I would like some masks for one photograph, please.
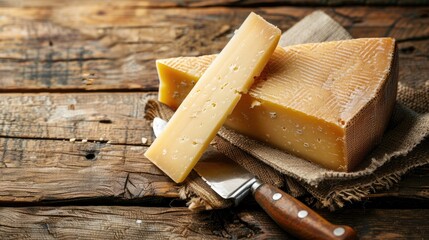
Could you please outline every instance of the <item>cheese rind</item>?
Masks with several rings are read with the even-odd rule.
[[[179,83],[179,90],[188,90],[192,84],[192,89],[183,101],[165,128],[163,132],[152,144],[144,155],[176,182],[182,182],[190,172],[197,162],[226,119],[238,102],[243,92],[247,92],[254,80],[262,71],[276,47],[281,34],[280,30],[252,12],[222,51],[206,69],[197,83],[193,86],[194,81],[189,81],[191,75],[185,73],[180,77],[187,78],[187,82]],[[157,63],[160,79],[169,78],[169,72],[164,70],[164,65]],[[161,81],[160,91],[169,91],[167,86]]]
[[[394,38],[368,38],[322,43],[297,45],[288,47],[283,51],[276,50],[260,77],[258,77],[248,93],[243,97],[225,123],[226,126],[246,135],[258,139],[330,169],[342,171],[351,171],[380,140],[387,125],[396,99],[397,81],[397,56]],[[167,59],[157,61],[163,67],[163,71],[171,73],[169,77],[159,79],[170,89],[178,94],[169,94],[160,88],[159,100],[174,108],[180,104],[182,96],[186,96],[186,89],[181,89],[174,81],[184,84],[197,81],[206,64],[216,56],[211,55],[199,57]],[[178,79],[176,74],[185,74]]]

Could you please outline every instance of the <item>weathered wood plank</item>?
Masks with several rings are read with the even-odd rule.
[[[0,96],[0,137],[0,202],[25,202],[56,201],[103,198],[118,199],[144,199],[154,197],[178,197],[178,187],[143,156],[147,146],[154,140],[150,124],[144,117],[144,104],[147,98],[154,98],[152,93],[94,93],[92,94],[4,94]]]
[[[301,7],[225,8],[214,7],[193,9],[175,8],[149,8],[123,4],[118,5],[60,6],[56,8],[43,7],[39,8],[1,8],[0,35],[0,85],[1,91],[40,91],[130,89],[155,90],[158,85],[154,59],[187,55],[192,56],[219,52],[231,36],[233,32],[251,11],[256,11],[283,30],[287,29],[302,18],[312,12],[315,8]],[[400,80],[407,82],[414,81],[428,81],[429,69],[427,62],[429,39],[429,17],[429,7],[411,8],[389,8],[343,7],[341,8],[321,8],[349,30],[354,37],[367,37],[390,36],[400,40],[401,56]]]
[[[353,5],[377,5],[375,6],[384,5],[403,5],[407,6],[412,5],[424,5],[428,3],[426,0],[268,0],[219,0],[215,1],[211,0],[111,0],[107,3],[112,3],[116,5],[130,5],[142,7],[202,7],[225,6],[235,7],[246,6],[283,5],[314,6],[330,6]],[[29,7],[58,7],[66,5],[74,5],[78,4],[81,5],[104,4],[107,2],[101,0],[93,0],[89,1],[81,0],[71,0],[66,2],[62,2],[46,0],[21,1],[17,2],[12,0],[3,0],[0,4],[0,6]]]
[[[162,208],[103,206],[83,207],[39,207],[17,208],[0,208],[0,233],[3,239],[72,239],[78,236],[83,239],[135,239],[139,238],[150,239],[261,239],[295,239],[278,228],[272,220],[258,208],[254,210],[240,208],[236,209],[198,213],[193,213],[185,208]],[[428,209],[404,210],[369,209],[363,211],[359,209],[332,213],[322,213],[326,218],[339,224],[346,224],[355,228],[361,239],[421,239],[429,235],[429,227],[427,223]]]
[[[104,206],[95,206],[93,207],[65,207],[55,208],[51,207],[15,208],[0,208],[0,234],[3,239],[74,239],[78,237],[82,239],[214,239],[233,238],[237,239],[248,238],[285,238],[285,234],[262,213],[255,211],[244,211],[237,216],[228,211],[216,212],[194,213],[185,208],[159,208]]]
[[[376,193],[371,194],[367,197],[372,200],[376,200],[378,198],[383,198],[390,197],[400,199],[420,199],[429,200],[429,166],[427,165],[416,169],[405,175],[399,183],[394,185],[391,189],[384,191]]]
[[[51,140],[11,138],[0,138],[0,202],[6,203],[15,202],[59,201],[72,200],[106,198],[122,200],[133,199],[150,200],[157,197],[178,198],[179,187],[166,176],[142,155],[148,147],[140,146],[114,145],[100,142],[75,142],[56,140]]]
[[[365,240],[382,239],[423,239],[429,235],[429,225],[427,222],[429,211],[428,209],[354,209],[331,213],[320,213],[331,221],[340,224],[348,224],[354,227],[358,234],[359,239]]]
[[[99,93],[41,94],[0,94],[0,136],[6,137],[48,139],[70,139],[105,142],[120,144],[142,144],[142,138],[147,138],[146,146],[152,142],[153,136],[149,121],[144,118],[145,100],[157,98],[155,93],[124,93]]]

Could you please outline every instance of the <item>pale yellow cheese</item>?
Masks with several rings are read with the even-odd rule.
[[[386,127],[394,105],[397,89],[397,61],[394,38],[369,38],[333,42],[298,45],[287,47],[282,51],[276,50],[260,77],[255,82],[248,93],[244,95],[225,123],[226,126],[246,135],[265,142],[330,169],[342,171],[350,171],[356,166],[381,138]],[[159,93],[159,100],[173,108],[178,106],[216,55],[188,57],[158,60],[160,81],[163,86]]]
[[[252,12],[226,46],[210,65],[206,66],[204,73],[199,76],[201,78],[184,100],[171,119],[162,133],[152,144],[144,155],[176,182],[182,182],[190,172],[197,162],[226,119],[238,102],[243,92],[247,92],[256,77],[261,73],[276,47],[281,34],[280,30]],[[163,69],[162,64],[157,63],[158,70],[162,75]],[[160,87],[161,91],[165,91],[166,87],[161,81]]]

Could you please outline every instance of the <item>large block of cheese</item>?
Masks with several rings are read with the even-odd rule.
[[[144,155],[176,182],[182,182],[190,172],[197,162],[226,119],[238,102],[243,92],[247,92],[256,77],[261,73],[276,47],[281,34],[280,30],[252,12],[222,51],[205,70],[198,82],[186,97],[169,122],[161,135],[157,138]],[[160,90],[166,87],[161,83]]]
[[[395,102],[397,89],[397,63],[395,40],[390,38],[369,38],[333,42],[298,45],[287,47],[282,51],[276,50],[260,77],[255,82],[248,93],[244,95],[225,123],[226,126],[246,135],[265,142],[330,169],[342,171],[351,171],[381,138],[389,120]],[[178,107],[183,99],[198,80],[215,55],[197,57],[186,57],[158,60],[158,69],[162,87],[159,93],[159,100],[173,108]]]

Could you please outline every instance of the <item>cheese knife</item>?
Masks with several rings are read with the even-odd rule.
[[[220,196],[225,199],[233,199],[236,205],[251,192],[258,203],[271,218],[282,228],[291,234],[302,239],[356,239],[356,233],[351,227],[342,225],[336,225],[332,224],[301,202],[273,185],[263,183],[252,174],[230,159],[212,147],[210,145],[197,164],[194,169],[211,188]],[[159,136],[168,122],[160,118],[156,117],[153,121],[153,129],[155,136]]]

